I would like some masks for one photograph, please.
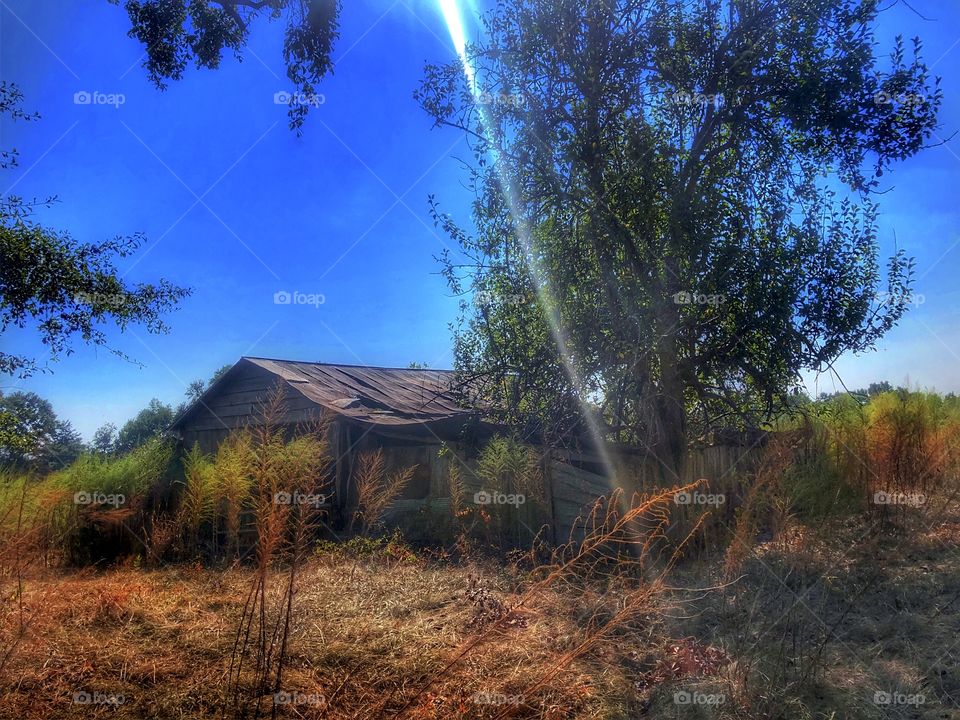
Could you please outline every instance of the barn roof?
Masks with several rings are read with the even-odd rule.
[[[454,372],[449,370],[402,368],[391,368],[295,361],[244,356],[174,423],[174,427],[180,425],[196,406],[204,406],[206,398],[218,391],[218,386],[229,382],[230,375],[238,368],[253,365],[277,377],[302,396],[331,412],[362,423],[397,426],[438,423],[451,420],[464,420],[477,411],[460,406],[454,398]]]
[[[428,421],[468,414],[472,411],[460,406],[452,396],[454,372],[447,370],[401,368],[389,368],[290,361],[246,357],[242,359],[259,366],[285,380],[307,398],[339,414],[372,422],[397,424]]]

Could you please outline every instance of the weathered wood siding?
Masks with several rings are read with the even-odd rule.
[[[719,445],[692,450],[683,477],[671,477],[658,462],[634,450],[611,447],[604,461],[595,454],[553,450],[543,454],[543,498],[531,498],[514,512],[519,535],[533,536],[547,522],[554,540],[562,543],[583,529],[577,519],[585,517],[597,499],[620,487],[628,500],[634,492],[648,494],[703,478],[707,481],[702,493],[723,493],[727,501],[712,514],[712,522],[730,524],[743,493],[742,480],[758,451],[739,445]],[[358,459],[363,452],[383,451],[389,473],[416,465],[414,476],[405,493],[393,505],[386,519],[394,521],[431,511],[450,512],[450,463],[459,464],[465,506],[473,506],[475,494],[486,489],[476,472],[475,454],[458,442],[446,442],[455,457],[441,457],[442,442],[431,431],[411,435],[411,431],[361,425],[336,416],[329,426],[330,451],[334,464],[329,479],[333,492],[333,525],[346,527],[357,505],[355,484]],[[294,433],[300,424],[320,418],[322,408],[272,373],[252,364],[235,367],[180,426],[180,438],[187,449],[197,442],[204,453],[213,453],[231,431],[259,421],[264,403],[276,387],[283,389],[284,413],[273,421]],[[671,514],[681,521],[694,520],[705,508],[678,505]]]
[[[197,407],[181,426],[181,439],[186,447],[192,447],[194,443],[199,443],[201,450],[206,453],[213,452],[232,430],[244,427],[261,417],[263,405],[276,387],[282,389],[284,401],[284,414],[275,420],[277,424],[292,425],[318,418],[320,413],[318,406],[285,383],[278,383],[275,375],[255,366],[236,367],[217,390],[208,397],[201,406]]]
[[[548,487],[553,491],[550,500],[556,541],[563,542],[573,536],[582,536],[583,528],[582,521],[598,498],[609,494],[619,487],[628,501],[636,493],[651,495],[675,486],[688,484],[697,480],[705,481],[700,493],[724,496],[724,502],[712,510],[714,523],[730,524],[744,494],[743,480],[758,453],[755,448],[730,445],[695,448],[690,451],[683,476],[677,477],[666,471],[660,462],[639,453],[611,450],[608,459],[612,471],[602,471],[603,463],[597,456],[559,452],[547,460]],[[687,527],[709,507],[677,504],[670,513],[679,528]],[[601,471],[592,473],[585,465]]]

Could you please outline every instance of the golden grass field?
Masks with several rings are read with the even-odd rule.
[[[559,585],[538,593],[504,622],[489,622],[500,603],[509,608],[527,582],[522,565],[451,562],[392,550],[358,558],[339,553],[317,555],[308,562],[297,581],[289,654],[278,717],[389,718],[401,713],[411,718],[678,718],[682,717],[885,718],[959,718],[960,706],[960,515],[953,506],[943,512],[919,514],[877,535],[865,522],[812,529],[798,526],[779,539],[754,546],[736,579],[723,580],[721,559],[707,556],[680,563],[648,607],[567,663],[565,659],[610,609],[598,591]],[[184,565],[150,570],[133,567],[76,571],[32,569],[24,581],[25,632],[12,651],[0,680],[0,718],[214,718],[228,705],[228,669],[237,626],[252,571],[241,567],[223,570]],[[19,608],[9,604],[5,624],[7,645],[19,627]],[[922,694],[922,704],[875,704],[875,692],[906,701]],[[480,639],[467,655],[443,673],[470,637]]]

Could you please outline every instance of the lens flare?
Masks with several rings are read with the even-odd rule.
[[[504,166],[505,160],[497,149],[497,144],[490,128],[494,127],[488,106],[479,101],[482,90],[479,85],[475,69],[467,53],[467,43],[463,20],[457,0],[438,0],[440,9],[463,69],[464,74],[480,115],[500,185],[509,210],[514,230],[522,246],[540,306],[547,319],[551,336],[557,347],[562,363],[570,381],[577,390],[583,417],[587,424],[592,441],[610,482],[616,484],[617,477],[595,414],[584,398],[585,387],[573,362],[567,335],[563,328],[557,304],[547,283],[548,274],[544,272],[537,255],[533,251],[532,234],[522,211],[519,197],[512,186]],[[471,6],[474,20],[479,18],[475,8]]]

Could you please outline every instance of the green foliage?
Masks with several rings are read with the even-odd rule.
[[[218,448],[212,468],[224,518],[224,527],[229,545],[235,552],[239,546],[239,536],[242,513],[248,506],[254,482],[253,471],[254,454],[253,439],[248,431],[238,431],[231,434]]]
[[[338,560],[343,558],[358,559],[376,559],[399,562],[417,562],[417,556],[408,543],[405,535],[398,528],[390,535],[372,537],[365,535],[357,535],[345,541],[320,540],[314,544],[314,555]]]
[[[941,491],[954,481],[960,468],[960,400],[956,396],[906,390],[886,391],[881,384],[873,384],[878,392],[833,394],[810,404],[791,419],[782,419],[771,429],[783,433],[794,433],[801,437],[794,459],[781,481],[792,509],[801,519],[812,520],[835,514],[844,515],[863,507],[879,512],[891,511],[873,502],[875,492],[928,494]]]
[[[41,474],[70,465],[83,451],[84,446],[79,435],[68,421],[58,420],[50,402],[31,392],[16,392],[6,395],[0,392],[0,466],[8,466],[21,471],[30,470]]]
[[[523,444],[513,437],[496,436],[483,446],[476,461],[475,473],[482,486],[481,490],[493,499],[499,492],[505,496],[515,496],[518,502],[493,502],[483,505],[474,505],[473,515],[480,520],[473,527],[473,534],[479,533],[488,545],[499,547],[512,543],[520,547],[540,525],[539,519],[535,519],[542,508],[544,494],[540,455],[531,447]]]
[[[878,5],[874,0],[792,0],[758,3],[694,3],[678,0],[596,2],[518,0],[499,4],[486,19],[481,41],[466,48],[474,86],[465,79],[460,60],[429,68],[417,98],[436,124],[462,128],[475,141],[473,235],[434,205],[434,217],[471,261],[445,259],[444,272],[453,291],[467,297],[456,338],[456,366],[507,420],[555,438],[583,432],[584,406],[599,405],[599,426],[610,438],[647,445],[666,463],[680,459],[689,424],[755,424],[788,402],[802,370],[823,368],[844,352],[867,350],[899,320],[909,302],[913,261],[898,252],[883,264],[878,253],[875,193],[881,175],[897,161],[916,153],[935,129],[942,93],[922,61],[919,41],[908,52],[899,38],[888,56],[873,35]],[[839,194],[828,179],[836,176],[847,188]]]
[[[39,498],[57,497],[57,504],[47,508],[50,537],[55,538],[54,548],[68,563],[81,564],[109,560],[140,550],[147,522],[144,512],[146,496],[151,489],[165,487],[172,475],[173,443],[155,439],[124,456],[110,457],[86,453],[65,469],[51,474],[30,489]]]
[[[328,459],[325,439],[309,432],[287,441],[279,431],[241,429],[233,432],[221,442],[214,456],[204,455],[196,444],[182,457],[183,475],[176,513],[176,525],[187,554],[214,557],[239,554],[242,534],[249,529],[264,537],[259,550],[274,552],[283,545],[288,528],[302,515],[318,512],[318,505],[309,503],[310,497],[323,493]]]
[[[244,511],[250,508],[254,482],[255,453],[251,434],[244,429],[233,433],[222,442],[213,457],[204,455],[196,444],[183,457],[184,480],[179,502],[178,525],[186,534],[190,546],[195,549],[201,544],[201,536],[204,532],[211,545],[217,546],[219,531],[223,531],[228,552],[236,554],[239,549],[241,524]]]
[[[168,331],[161,315],[175,308],[190,292],[163,280],[156,284],[125,284],[114,264],[115,259],[129,257],[145,240],[140,234],[92,243],[79,243],[67,233],[42,226],[33,219],[35,207],[50,205],[55,199],[27,200],[15,195],[7,195],[0,202],[0,333],[11,327],[23,328],[30,324],[36,327],[52,361],[72,352],[71,339],[78,335],[84,343],[106,347],[115,354],[123,356],[121,352],[110,349],[102,325],[110,320],[121,330],[132,324],[143,324],[151,334]],[[0,373],[28,376],[41,369],[35,358],[0,351]],[[19,110],[21,95],[16,86],[0,81],[0,111],[15,119],[35,119]],[[0,154],[0,169],[17,165],[17,152],[12,150]]]
[[[491,439],[482,449],[477,460],[476,471],[477,475],[488,489],[509,493],[522,493],[529,496],[529,500],[535,500],[542,496],[542,475],[539,464],[540,460],[539,455],[530,447],[521,443],[512,437],[497,436]]]
[[[173,409],[155,398],[149,402],[147,407],[139,412],[134,418],[125,423],[118,433],[113,450],[120,453],[131,451],[150,440],[163,434],[172,423],[174,419]]]
[[[131,23],[129,35],[143,43],[146,57],[144,65],[150,79],[158,88],[164,89],[168,80],[181,80],[191,58],[200,68],[215,69],[219,67],[223,51],[230,50],[239,58],[248,39],[249,25],[263,13],[272,20],[284,16],[287,21],[283,50],[288,79],[293,83],[297,92],[309,101],[290,101],[289,106],[290,127],[299,130],[311,105],[309,99],[317,94],[315,86],[332,70],[331,48],[339,35],[340,0],[148,0],[127,0],[124,4]],[[116,5],[121,0],[110,0]]]
[[[192,537],[195,545],[203,524],[213,519],[216,510],[217,490],[216,477],[210,460],[201,453],[197,444],[183,457],[184,479],[184,489],[180,499],[180,519],[184,528]]]
[[[119,457],[107,458],[89,453],[83,454],[70,466],[49,476],[45,481],[72,492],[97,492],[105,494],[123,494],[129,501],[159,484],[166,478],[173,458],[173,443],[155,437],[129,453]]]
[[[807,522],[814,522],[828,517],[849,515],[861,508],[864,500],[864,488],[860,481],[861,476],[858,469],[845,463],[846,455],[837,452],[838,447],[843,448],[842,441],[837,438],[842,429],[835,425],[830,429],[823,423],[814,421],[807,426],[807,434],[795,457],[780,480],[789,509],[800,519]],[[845,471],[853,471],[852,475]]]
[[[190,383],[186,391],[187,401],[192,403],[196,401],[221,377],[229,370],[233,367],[232,363],[219,367],[206,382],[202,380],[195,380]]]
[[[871,398],[882,393],[891,392],[896,389],[887,381],[876,382],[870,383],[867,388],[861,388],[849,391],[839,391],[832,393],[821,393],[818,399],[822,401],[834,399],[843,396],[852,395],[861,402],[866,402]],[[897,391],[905,390],[905,388],[896,388]]]
[[[102,454],[110,454],[114,451],[116,444],[117,426],[112,423],[106,423],[95,431],[91,445],[93,450]]]
[[[172,444],[154,440],[123,457],[111,458],[85,453],[67,467],[42,478],[0,470],[0,525],[18,521],[24,526],[42,528],[51,548],[70,561],[97,560],[96,553],[101,550],[108,554],[116,552],[117,547],[93,547],[104,539],[103,512],[114,512],[132,527],[142,524],[143,518],[136,516],[147,490],[164,484],[169,476],[173,454]],[[123,500],[117,504],[108,505],[97,501],[108,496]],[[127,533],[120,540],[127,545],[137,541]],[[20,506],[23,501],[22,517]]]

